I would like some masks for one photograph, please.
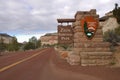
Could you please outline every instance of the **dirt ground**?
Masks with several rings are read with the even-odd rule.
[[[120,67],[117,66],[120,66],[120,63],[117,63],[113,66],[89,66],[83,67],[79,65],[75,66],[72,66],[67,63],[66,60],[63,59],[57,56],[53,59],[55,61],[53,61],[56,65],[56,67],[61,69],[64,70],[76,73],[78,75],[83,74],[96,77],[97,78],[103,80],[120,80],[120,75],[119,77],[120,73]],[[120,60],[120,53],[116,53],[115,55],[117,56],[118,60]]]
[[[115,65],[112,66],[116,67],[120,67],[120,46],[116,47],[115,48],[114,56],[115,60],[114,63],[115,61]]]
[[[83,67],[79,65],[77,66],[72,66],[68,64],[66,60],[59,57],[58,54],[54,49],[50,48],[51,49],[47,49],[43,51],[45,52],[41,52],[41,54],[31,59],[13,67],[8,70],[5,71],[0,73],[0,80],[120,80],[120,67],[102,66],[89,66]],[[1,68],[5,66],[20,60],[31,56],[38,53],[40,51],[38,50],[39,51],[22,52],[24,53],[14,54],[4,55],[0,57],[0,66]],[[118,58],[120,57],[118,52],[114,55]],[[118,63],[114,64],[117,65],[117,64]]]

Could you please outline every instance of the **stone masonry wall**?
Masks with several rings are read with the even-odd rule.
[[[98,28],[95,34],[95,35],[92,40],[88,40],[85,35],[82,29],[80,22],[80,20],[86,16],[94,16],[94,18],[99,19],[99,17],[96,13],[96,11],[97,10],[93,9],[89,11],[83,11],[77,12],[75,16],[76,22],[74,22],[72,26],[73,26],[74,30],[74,47],[73,54],[72,53],[69,57],[69,63],[72,65],[77,65],[79,64],[83,66],[101,65],[106,65],[110,64],[110,63],[112,60],[112,52],[110,52],[110,47],[109,49],[110,44],[106,42],[103,42],[102,28],[102,26],[98,26]],[[75,57],[73,59],[72,55],[73,56]]]

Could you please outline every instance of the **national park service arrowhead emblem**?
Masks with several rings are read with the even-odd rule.
[[[84,17],[81,21],[81,24],[84,32],[86,36],[89,40],[91,40],[95,34],[96,31],[98,26],[98,20],[94,19],[94,17],[92,16],[88,16]]]

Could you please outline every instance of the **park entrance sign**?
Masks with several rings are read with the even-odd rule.
[[[88,16],[84,17],[82,20],[81,18],[81,23],[83,31],[85,34],[88,40],[89,38],[91,40],[95,34],[96,31],[98,26],[98,22],[95,18],[94,20],[94,17],[90,16]]]
[[[66,45],[66,43],[69,43],[70,39],[73,43],[73,47],[72,52],[68,53],[69,54],[67,58],[66,57],[67,61],[68,62],[72,65],[90,66],[107,65],[109,65],[112,61],[113,63],[113,53],[111,52],[109,46],[111,45],[107,42],[104,42],[103,39],[102,27],[101,23],[99,26],[99,16],[100,15],[96,14],[96,9],[92,9],[89,11],[77,11],[77,12],[74,19],[58,19],[58,23],[60,23],[62,24],[58,26],[58,38],[61,38],[58,41],[58,42],[63,44]],[[70,21],[72,23],[71,26],[66,25],[63,25],[63,23],[67,23],[67,25]],[[73,31],[73,33],[70,32]],[[71,27],[71,31],[70,29]],[[71,39],[70,37],[71,35]]]
[[[70,24],[69,26],[69,23],[75,22],[75,19],[57,19],[58,23],[61,23],[61,25],[58,25],[58,44],[72,44],[73,42],[73,28]],[[66,23],[68,25],[63,25],[62,23]]]
[[[68,44],[73,43],[73,31],[71,26],[69,25],[66,26],[60,25],[58,27],[58,43],[61,44]]]

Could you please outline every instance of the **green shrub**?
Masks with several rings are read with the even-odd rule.
[[[117,62],[114,61],[110,62],[110,65],[115,65],[116,63]]]
[[[64,49],[65,50],[69,50],[70,51],[73,46],[72,44],[58,44],[58,47]]]
[[[116,36],[120,36],[120,27],[119,25],[116,29],[115,27],[115,33],[118,35]]]
[[[114,17],[116,17],[118,23],[120,24],[120,6],[119,8],[117,2],[115,5],[115,10],[114,8],[113,13]]]
[[[117,41],[118,43],[120,39],[119,38],[115,32],[114,30],[107,30],[109,31],[105,32],[103,38],[104,36],[104,41],[110,42],[112,45],[112,46],[116,46],[117,45]]]

